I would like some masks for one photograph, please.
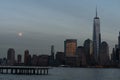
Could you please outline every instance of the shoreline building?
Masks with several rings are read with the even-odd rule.
[[[94,17],[93,30],[93,52],[95,60],[96,65],[98,62],[98,56],[100,52],[100,49],[101,39],[100,26],[100,19],[97,15],[97,7],[96,10],[96,16]]]
[[[91,59],[93,55],[93,45],[92,47],[93,43],[92,40],[88,39],[87,38],[84,42],[84,46],[86,59],[87,65],[91,65]]]
[[[76,66],[76,54],[77,44],[77,40],[75,39],[66,39],[64,42],[64,46],[65,60],[65,64],[73,67],[74,66]]]
[[[49,60],[49,64],[50,66],[54,66],[55,62],[54,53],[55,55],[54,46],[53,44],[51,47],[51,54]]]
[[[29,59],[29,50],[25,50],[24,53],[24,65],[27,66],[28,66],[30,62]]]
[[[8,65],[13,66],[15,63],[15,50],[13,48],[9,48],[7,54],[7,63]]]
[[[65,57],[74,57],[76,54],[77,44],[77,40],[75,39],[68,39],[64,41],[64,47]]]
[[[101,44],[100,48],[99,61],[99,65],[106,66],[108,66],[110,64],[109,55],[109,44],[108,46],[107,42],[103,41]]]
[[[17,57],[17,63],[20,64],[22,63],[22,55],[18,54]]]
[[[119,31],[118,42],[118,47],[120,50],[120,33]]]

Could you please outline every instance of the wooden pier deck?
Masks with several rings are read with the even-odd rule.
[[[30,75],[48,75],[48,70],[51,68],[47,67],[39,67],[25,66],[0,66],[0,73],[3,74],[17,74]]]

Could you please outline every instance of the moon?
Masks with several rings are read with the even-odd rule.
[[[21,37],[23,34],[22,32],[19,32],[18,35],[19,36]]]

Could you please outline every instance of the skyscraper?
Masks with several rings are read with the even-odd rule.
[[[91,56],[93,56],[93,48],[92,44],[93,44],[92,40],[88,39],[84,41],[84,46],[85,52],[87,63],[87,64],[91,64]]]
[[[67,57],[71,57],[75,56],[76,52],[77,44],[77,40],[75,39],[66,39],[68,40],[64,41],[64,46],[65,56]]]
[[[55,54],[54,49],[54,45],[52,45],[51,48],[51,56],[54,61],[54,52]]]
[[[101,39],[100,26],[100,20],[98,16],[97,15],[97,7],[96,10],[96,16],[94,17],[93,30],[93,52],[96,64],[98,62],[98,58],[100,45],[101,43]]]
[[[29,64],[29,52],[30,51],[26,50],[24,52],[24,64],[27,65]]]
[[[103,41],[101,44],[100,48],[99,61],[99,65],[103,65],[104,66],[109,65],[109,61],[110,63],[109,58],[109,44],[108,46],[107,42]]]
[[[13,48],[9,48],[7,54],[7,64],[10,65],[14,65],[15,63],[15,50]]]
[[[118,47],[120,50],[120,33],[119,31],[118,42]]]
[[[19,65],[22,61],[22,56],[19,54],[18,54],[17,58],[17,62]]]
[[[51,48],[51,53],[49,61],[50,66],[54,66],[54,53],[55,53],[54,49],[54,45],[52,45]]]
[[[88,39],[84,41],[84,46],[86,55],[92,55],[93,51],[91,50],[93,50],[92,46],[93,48],[92,44],[93,44],[92,40]]]

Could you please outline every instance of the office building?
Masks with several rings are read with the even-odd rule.
[[[108,42],[103,41],[101,44],[100,48],[99,61],[99,65],[103,65],[104,66],[109,65],[110,62],[109,57],[109,47],[107,43]]]
[[[101,38],[100,27],[100,19],[97,15],[97,8],[96,11],[96,15],[94,19],[93,28],[93,52],[96,64],[98,63],[98,58],[100,46],[101,42]]]
[[[15,64],[15,50],[13,48],[9,48],[7,54],[7,64],[11,66]]]
[[[92,44],[93,46],[92,40],[88,39],[84,41],[84,46],[86,58],[87,64],[91,64],[91,57],[93,54],[93,48]]]
[[[86,65],[86,61],[85,48],[82,46],[78,46],[76,51],[77,59],[78,61],[76,62],[80,62],[80,66],[85,66]],[[78,58],[79,58],[79,59],[78,60]]]
[[[17,63],[20,64],[22,63],[22,56],[19,54],[18,53],[17,59]]]
[[[77,40],[75,39],[68,39],[64,41],[64,48],[65,56],[68,57],[72,57],[76,55],[77,42]]]
[[[26,65],[26,67],[29,63],[29,52],[30,51],[26,50],[24,52],[24,65]]]
[[[118,42],[118,47],[120,50],[120,33],[119,31]]]

